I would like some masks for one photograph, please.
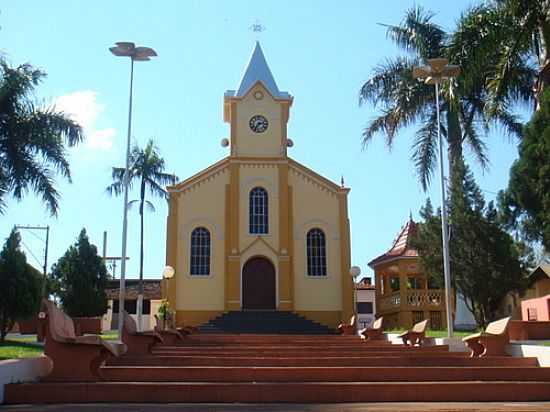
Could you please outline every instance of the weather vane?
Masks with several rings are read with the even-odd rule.
[[[254,23],[249,27],[249,31],[250,30],[256,34],[256,38],[258,39],[260,34],[266,30],[266,27],[262,25],[258,19],[256,19],[255,23]]]

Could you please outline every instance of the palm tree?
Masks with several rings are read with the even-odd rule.
[[[364,147],[378,134],[385,135],[387,147],[391,148],[395,137],[401,128],[414,125],[418,125],[412,148],[412,158],[422,187],[426,191],[436,165],[437,155],[437,137],[436,104],[433,86],[422,83],[412,77],[412,68],[420,65],[427,59],[438,57],[446,57],[455,64],[463,66],[468,62],[472,51],[468,44],[458,44],[456,37],[447,33],[439,26],[432,22],[433,14],[420,7],[408,9],[400,25],[387,25],[387,36],[407,54],[392,59],[388,59],[374,69],[374,75],[360,88],[359,105],[371,103],[383,112],[368,123],[362,134]],[[486,147],[481,135],[489,130],[492,120],[497,120],[507,132],[518,136],[521,132],[521,125],[509,111],[504,109],[491,120],[485,112],[484,100],[486,96],[485,82],[486,70],[482,68],[476,71],[462,70],[460,77],[442,85],[440,102],[441,124],[441,134],[448,142],[449,168],[451,174],[455,163],[463,158],[463,148],[468,147],[482,167],[488,167]]]
[[[84,139],[81,127],[62,113],[52,108],[37,108],[31,97],[32,92],[45,76],[45,73],[26,64],[13,68],[3,61],[0,64],[0,214],[5,210],[5,196],[10,193],[19,201],[29,189],[41,196],[44,203],[52,215],[57,215],[59,194],[55,187],[54,175],[58,173],[71,181],[69,164],[66,158],[65,143],[70,147],[75,146]]]
[[[164,187],[169,184],[174,184],[177,179],[176,175],[164,173],[165,165],[165,161],[160,155],[158,149],[152,139],[147,142],[145,149],[140,148],[138,145],[134,145],[131,151],[129,164],[132,165],[129,171],[128,183],[130,190],[134,181],[139,181],[140,187],[140,198],[129,203],[130,205],[139,202],[140,225],[141,229],[140,234],[140,259],[138,300],[142,302],[143,299],[143,273],[144,251],[144,208],[145,206],[154,211],[154,207],[152,203],[146,199],[147,190],[153,196],[168,199],[168,194]],[[124,180],[125,168],[114,167],[112,171],[113,183],[106,188],[108,194],[118,196],[122,194],[124,189]],[[138,311],[138,324],[141,329],[141,317],[142,313]],[[141,304],[138,307],[142,308]]]
[[[523,102],[535,100],[535,109],[539,110],[539,103],[544,89],[550,85],[550,0],[493,0],[483,5],[471,9],[462,19],[463,25],[470,26],[472,32],[476,32],[479,39],[478,46],[481,52],[489,51],[495,51],[491,72],[487,83],[490,93],[489,107],[490,111],[494,111],[518,101]]]

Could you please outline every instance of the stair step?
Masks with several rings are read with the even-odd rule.
[[[401,356],[403,352],[394,350],[389,351],[379,350],[351,351],[337,350],[322,350],[318,349],[314,351],[292,350],[236,350],[232,351],[220,350],[195,350],[185,351],[156,349],[152,354],[159,356],[183,356],[188,357],[192,356],[203,357],[261,357],[265,356],[270,357],[304,357],[309,358],[342,357],[362,357],[385,356]],[[438,351],[425,350],[411,350],[410,353],[420,357],[429,356],[438,357],[436,356],[450,357],[448,356],[465,357],[469,354],[462,352],[453,352],[453,353]]]
[[[207,402],[216,403],[239,402],[248,403],[285,402],[308,403],[381,402],[450,402],[501,401],[511,402],[526,401],[541,401],[550,399],[550,382],[546,381],[520,382],[484,381],[466,382],[462,381],[450,382],[432,381],[428,382],[283,382],[221,383],[189,382],[103,382],[81,383],[40,383],[10,384],[5,387],[5,403],[74,403],[107,402]]]
[[[322,367],[335,366],[377,366],[381,367],[408,366],[427,366],[431,367],[448,366],[452,367],[481,366],[485,367],[492,366],[538,366],[537,358],[490,357],[484,358],[472,358],[448,354],[448,356],[420,356],[413,354],[406,356],[389,356],[385,354],[382,356],[368,356],[355,357],[347,356],[318,358],[312,357],[246,357],[186,356],[126,356],[110,359],[107,365],[120,366],[259,366],[294,366],[298,367],[309,366],[318,366]]]
[[[327,343],[335,344],[346,343],[364,343],[359,336],[323,335],[318,336],[304,335],[303,334],[289,335],[259,334],[211,334],[207,335],[199,334],[185,336],[185,344],[194,345],[209,345],[230,344],[234,345],[251,344],[284,344],[288,343],[293,344],[303,344],[303,343],[320,345]]]
[[[110,366],[102,368],[101,372],[105,379],[112,381],[160,382],[165,381],[192,382],[196,381],[207,382],[289,382],[318,382],[322,381],[343,382],[353,382],[446,381],[550,381],[550,368],[528,367],[491,367],[469,366],[460,368],[454,367],[404,367],[400,366],[388,367],[248,367],[187,367],[169,366],[165,367],[135,366]]]
[[[384,351],[382,352],[394,351],[414,353],[419,352],[448,352],[449,348],[448,345],[443,345],[415,347],[410,347],[402,345],[383,344],[379,345],[375,344],[366,344],[360,342],[356,344],[327,344],[310,346],[306,345],[283,344],[271,345],[266,344],[262,345],[250,344],[245,344],[229,346],[214,346],[208,347],[196,345],[164,345],[153,348],[154,352],[175,352],[188,353],[206,351],[216,352],[217,351],[229,352],[252,351],[301,351],[305,352],[324,351],[343,351],[355,353],[374,352]]]
[[[292,312],[282,311],[267,311],[263,312],[239,311],[230,311],[198,327],[200,331],[207,334],[214,333],[250,333],[248,334],[265,333],[295,334],[306,335],[328,335],[335,332],[326,326],[325,326],[307,319]]]

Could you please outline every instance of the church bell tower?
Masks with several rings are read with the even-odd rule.
[[[237,90],[229,90],[224,93],[224,121],[230,124],[230,143],[231,147],[230,156],[240,158],[287,158],[287,147],[292,144],[287,137],[287,124],[289,117],[289,110],[294,98],[287,92],[280,91],[268,66],[259,42],[256,42],[254,49]]]

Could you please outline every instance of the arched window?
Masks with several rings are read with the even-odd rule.
[[[191,244],[190,267],[190,275],[210,275],[210,233],[205,227],[198,227],[193,230],[191,234]]]
[[[268,195],[266,190],[260,187],[256,187],[250,191],[249,200],[249,232],[252,234],[264,234],[268,233]]]
[[[307,271],[309,276],[327,276],[326,267],[326,244],[324,232],[320,229],[314,228],[307,233]]]

